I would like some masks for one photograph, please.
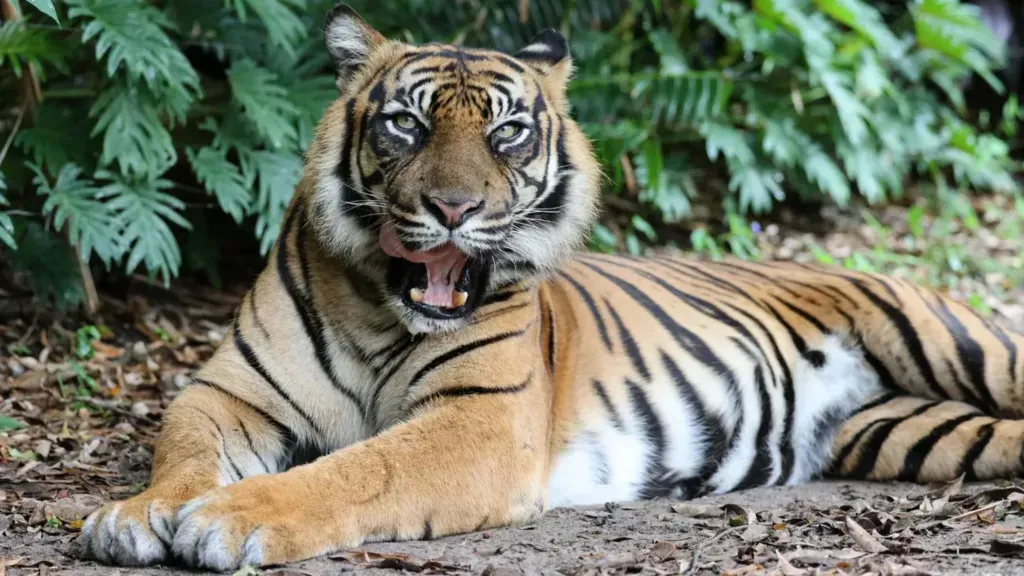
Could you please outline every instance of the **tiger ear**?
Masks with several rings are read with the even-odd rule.
[[[336,82],[340,90],[343,90],[346,84],[365,63],[376,49],[387,42],[386,38],[362,19],[355,10],[345,4],[337,4],[328,12],[323,29],[323,37],[328,52],[333,61],[336,71]]]
[[[520,49],[514,56],[545,76],[549,77],[557,82],[563,89],[571,74],[572,66],[568,41],[560,32],[554,29],[547,29],[542,31],[526,46]]]

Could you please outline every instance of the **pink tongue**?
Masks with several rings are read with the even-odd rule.
[[[454,301],[455,283],[457,282],[468,259],[466,255],[450,243],[428,251],[408,251],[398,239],[393,222],[389,221],[382,226],[379,241],[384,252],[390,256],[402,258],[411,262],[426,264],[428,287],[424,295],[423,303],[437,307],[455,308]]]

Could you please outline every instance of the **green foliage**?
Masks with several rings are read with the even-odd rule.
[[[95,326],[91,325],[87,325],[76,330],[73,343],[75,356],[82,360],[87,360],[93,357],[95,353],[92,343],[101,339],[101,335],[100,330]]]
[[[967,189],[1016,191],[1006,137],[1015,137],[1024,114],[1014,98],[1007,99],[1001,118],[977,118],[966,108],[962,85],[973,74],[1001,90],[995,75],[1005,51],[980,23],[975,8],[958,0],[908,0],[879,6],[866,0],[684,0],[675,2],[635,0],[468,0],[457,2],[351,0],[351,4],[386,36],[409,41],[446,41],[516,51],[543,28],[556,27],[568,36],[577,69],[567,95],[605,170],[609,210],[591,237],[593,250],[643,252],[647,246],[686,237],[699,252],[757,257],[746,216],[769,212],[784,200],[885,203],[918,189],[948,201]],[[277,240],[282,217],[302,172],[302,157],[323,111],[336,94],[331,66],[321,45],[320,28],[330,0],[30,0],[20,3],[25,19],[0,24],[0,132],[10,130],[5,118],[24,117],[3,162],[7,179],[0,179],[0,244],[15,272],[37,291],[63,306],[81,301],[76,256],[123,274],[139,270],[168,281],[185,269],[203,271],[218,279],[214,218],[221,212],[255,237],[264,256]],[[679,233],[698,205],[724,217],[688,235]],[[40,79],[43,101],[22,110],[22,78],[31,73]]]

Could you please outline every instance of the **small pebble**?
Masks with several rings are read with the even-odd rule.
[[[136,362],[144,362],[148,357],[148,352],[145,343],[141,341],[138,341],[132,344],[131,351],[131,355],[132,359]]]
[[[149,409],[145,402],[140,401],[133,404],[131,408],[131,412],[135,417],[140,418],[145,418],[149,413]]]
[[[127,422],[122,422],[115,425],[114,429],[124,434],[133,434],[135,431],[135,427],[131,424]]]

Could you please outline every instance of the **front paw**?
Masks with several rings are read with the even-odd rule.
[[[321,522],[300,495],[306,492],[281,476],[256,477],[209,492],[185,504],[177,514],[177,528],[172,547],[175,556],[189,566],[225,571],[245,566],[258,566],[304,559],[330,551],[328,534]]]
[[[146,492],[126,501],[111,503],[99,509],[88,517],[76,541],[76,546],[80,555],[105,563],[123,566],[142,566],[160,563],[166,560],[174,534],[173,525],[174,507],[161,499],[150,497]]]

